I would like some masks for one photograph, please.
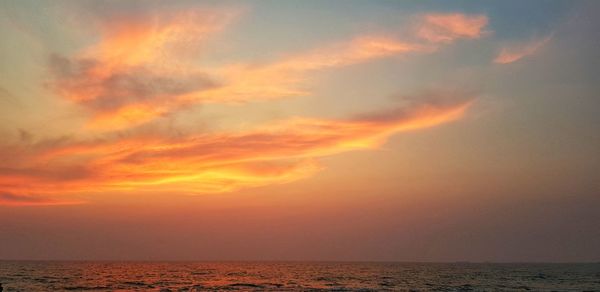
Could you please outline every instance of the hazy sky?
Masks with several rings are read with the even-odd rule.
[[[229,260],[538,261],[600,261],[600,18],[600,4],[595,1],[178,1],[0,1],[0,259]]]

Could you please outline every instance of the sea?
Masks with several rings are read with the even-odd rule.
[[[0,281],[5,292],[10,291],[234,291],[600,291],[600,264],[520,264],[472,263],[430,263],[304,262],[156,262],[16,261],[0,261]]]

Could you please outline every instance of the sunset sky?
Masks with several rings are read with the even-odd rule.
[[[0,259],[231,260],[520,261],[600,261],[600,33],[600,3],[593,1],[58,1],[0,1]]]

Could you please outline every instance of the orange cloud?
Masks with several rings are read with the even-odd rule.
[[[404,42],[388,37],[359,37],[348,42],[333,45],[306,53],[290,56],[284,59],[269,64],[252,66],[244,64],[224,67],[216,73],[221,76],[223,85],[205,90],[189,93],[180,97],[183,101],[237,103],[258,100],[272,99],[307,94],[305,91],[298,89],[299,83],[305,79],[306,73],[313,71],[336,67],[345,66],[385,57],[413,52],[420,52],[429,50],[427,46]]]
[[[209,103],[240,103],[308,94],[302,87],[310,73],[410,53],[427,53],[454,39],[479,37],[488,20],[483,16],[449,15],[426,15],[419,31],[429,42],[408,42],[385,36],[363,36],[303,53],[291,54],[277,60],[260,64],[228,64],[200,70],[179,53],[188,46],[196,48],[212,34],[221,30],[231,17],[226,15],[195,12],[180,12],[149,18],[114,19],[101,25],[99,42],[72,57],[51,56],[50,69],[54,79],[51,86],[58,94],[85,107],[91,116],[87,126],[102,131],[93,139],[60,138],[32,143],[31,137],[15,144],[0,146],[0,193],[7,194],[0,204],[41,205],[72,201],[55,201],[51,199],[64,195],[83,195],[100,193],[149,192],[188,193],[221,193],[247,188],[288,182],[311,176],[321,168],[318,162],[320,157],[358,149],[374,149],[395,133],[434,126],[460,118],[472,102],[452,95],[415,100],[406,107],[372,113],[342,120],[329,120],[310,118],[294,118],[242,132],[224,132],[170,136],[157,132],[141,132],[134,127],[161,116],[175,113],[192,104]]]
[[[444,102],[420,102],[404,108],[370,114],[344,120],[333,120],[294,118],[273,125],[239,133],[218,133],[167,138],[160,135],[114,135],[91,141],[73,141],[69,139],[60,139],[16,146],[7,145],[0,149],[0,157],[12,157],[3,161],[0,167],[0,194],[36,194],[40,199],[71,194],[86,194],[102,192],[153,191],[196,193],[216,193],[266,185],[289,182],[310,176],[320,169],[315,158],[358,149],[370,149],[378,146],[394,133],[428,127],[451,121],[461,117],[472,101],[458,101],[451,98]],[[25,204],[36,204],[36,200],[23,200]],[[0,204],[8,204],[6,195]],[[12,197],[11,201],[18,201],[19,197]],[[53,201],[42,201],[49,204]]]
[[[406,42],[383,36],[364,36],[304,53],[295,54],[267,64],[235,64],[214,68],[208,72],[198,70],[178,54],[174,56],[170,53],[183,44],[189,45],[203,42],[212,34],[219,31],[230,21],[232,13],[222,15],[196,12],[180,12],[156,18],[136,18],[132,20],[115,19],[101,26],[99,42],[76,56],[70,58],[53,55],[49,65],[54,79],[50,86],[60,95],[90,109],[91,119],[88,125],[93,129],[110,130],[132,127],[178,110],[191,104],[204,103],[238,103],[287,97],[308,94],[300,87],[309,72],[366,62],[370,60],[414,52],[429,52],[435,49],[428,45]]]
[[[434,43],[448,43],[460,38],[469,39],[474,39],[479,38],[485,33],[484,29],[488,23],[488,18],[484,15],[469,15],[457,13],[446,14],[440,13],[435,13],[423,15],[416,33],[418,37]]]
[[[73,61],[55,55],[50,66],[58,80],[54,85],[59,93],[86,106],[94,111],[90,125],[95,128],[106,129],[115,129],[133,126],[174,111],[186,105],[198,103],[237,103],[301,95],[307,93],[297,88],[307,72],[328,68],[353,64],[397,54],[429,50],[424,46],[404,42],[384,37],[361,37],[348,42],[289,57],[279,61],[263,65],[234,65],[215,69],[214,78],[194,71],[174,72],[163,69],[158,71],[138,66],[129,66],[146,59],[153,60],[145,54],[129,56],[129,50],[120,49],[130,43],[126,42],[108,40],[109,45],[102,44],[98,47],[119,47],[116,52],[91,61],[85,59]],[[131,50],[135,53],[138,42],[132,42],[137,45]],[[158,42],[162,44],[164,38],[160,37]]]
[[[223,30],[239,14],[234,10],[229,11],[219,10],[192,10],[188,11],[179,11],[136,17],[110,19],[100,23],[100,42],[86,50],[81,57],[85,59],[91,59],[96,60],[98,64],[94,71],[100,75],[110,75],[114,71],[124,67],[151,64],[155,67],[168,66],[174,62],[178,62],[176,58],[170,58],[174,52],[179,54],[186,50],[195,52],[210,36]]]
[[[525,57],[533,54],[551,40],[553,36],[552,35],[541,39],[535,40],[522,44],[502,48],[500,52],[493,62],[499,64],[506,64],[515,62]]]
[[[92,117],[91,126],[97,128],[123,128],[143,122],[169,112],[173,107],[173,97],[188,92],[192,92],[215,86],[207,75],[189,66],[181,57],[190,51],[196,52],[209,36],[223,29],[235,16],[236,12],[220,11],[185,11],[144,17],[120,18],[101,22],[99,42],[76,56],[69,58],[53,55],[50,60],[50,71],[53,78],[51,86],[59,95],[87,107],[91,111]]]

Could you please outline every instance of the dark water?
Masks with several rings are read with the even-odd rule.
[[[4,284],[4,291],[78,291],[82,290],[103,291],[182,291],[231,290],[308,291],[322,290],[353,291],[379,291],[384,290],[405,291],[600,291],[600,264],[475,264],[463,263],[451,264],[407,263],[339,263],[279,262],[223,262],[219,263],[195,262],[53,262],[26,262],[0,261],[0,282]]]

